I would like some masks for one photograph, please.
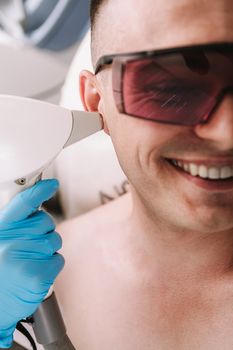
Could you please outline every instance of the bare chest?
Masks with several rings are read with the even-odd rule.
[[[154,259],[148,259],[149,254],[134,249],[132,254],[132,244],[126,244],[119,239],[118,230],[108,237],[110,230],[106,230],[107,234],[98,234],[98,239],[88,239],[88,244],[78,241],[67,247],[66,264],[62,274],[60,290],[63,290],[60,300],[69,336],[77,350],[221,350],[233,350],[233,288],[228,284],[217,288],[215,283],[211,285],[205,285],[203,290],[199,283],[199,277],[192,283],[183,283],[182,277],[178,279],[175,274],[168,276],[150,262]]]
[[[100,273],[87,276],[82,280],[76,281],[70,288],[70,298],[66,300],[63,306],[67,324],[68,332],[76,348],[80,350],[160,350],[206,350],[233,349],[233,297],[224,297],[210,295],[209,300],[207,294],[204,299],[196,293],[189,295],[182,293],[182,285],[180,293],[176,290],[168,295],[146,283],[144,285],[128,280],[121,279],[116,275],[105,275]]]

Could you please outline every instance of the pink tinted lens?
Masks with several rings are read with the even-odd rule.
[[[127,61],[124,66],[123,77],[122,93],[124,113],[141,118],[167,123],[193,125],[206,120],[218,102],[220,97],[229,89],[232,89],[233,81],[233,57],[232,53],[211,52],[204,52],[200,52],[185,54],[179,53],[158,56],[154,58],[146,58]]]

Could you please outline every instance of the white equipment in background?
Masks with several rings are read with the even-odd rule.
[[[0,83],[0,94],[5,94],[16,95],[35,98],[55,103],[58,103],[60,98],[60,91],[63,83],[70,63],[78,47],[89,27],[89,0],[0,0],[0,72],[1,76]]]

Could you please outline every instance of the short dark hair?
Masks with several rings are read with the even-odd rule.
[[[91,26],[91,30],[92,32],[96,21],[96,18],[98,14],[99,10],[101,6],[106,0],[91,0],[90,7],[90,16]]]

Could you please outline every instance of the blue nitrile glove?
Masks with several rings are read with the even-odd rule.
[[[52,197],[58,188],[58,182],[54,179],[41,181],[32,187],[16,195],[0,213],[0,348],[6,348],[11,347],[13,340],[13,333],[18,322],[22,319],[30,316],[33,314],[48,292],[56,277],[64,266],[64,260],[62,256],[56,252],[61,246],[61,237],[54,231],[55,225],[50,215],[44,211],[38,209],[42,203]]]

